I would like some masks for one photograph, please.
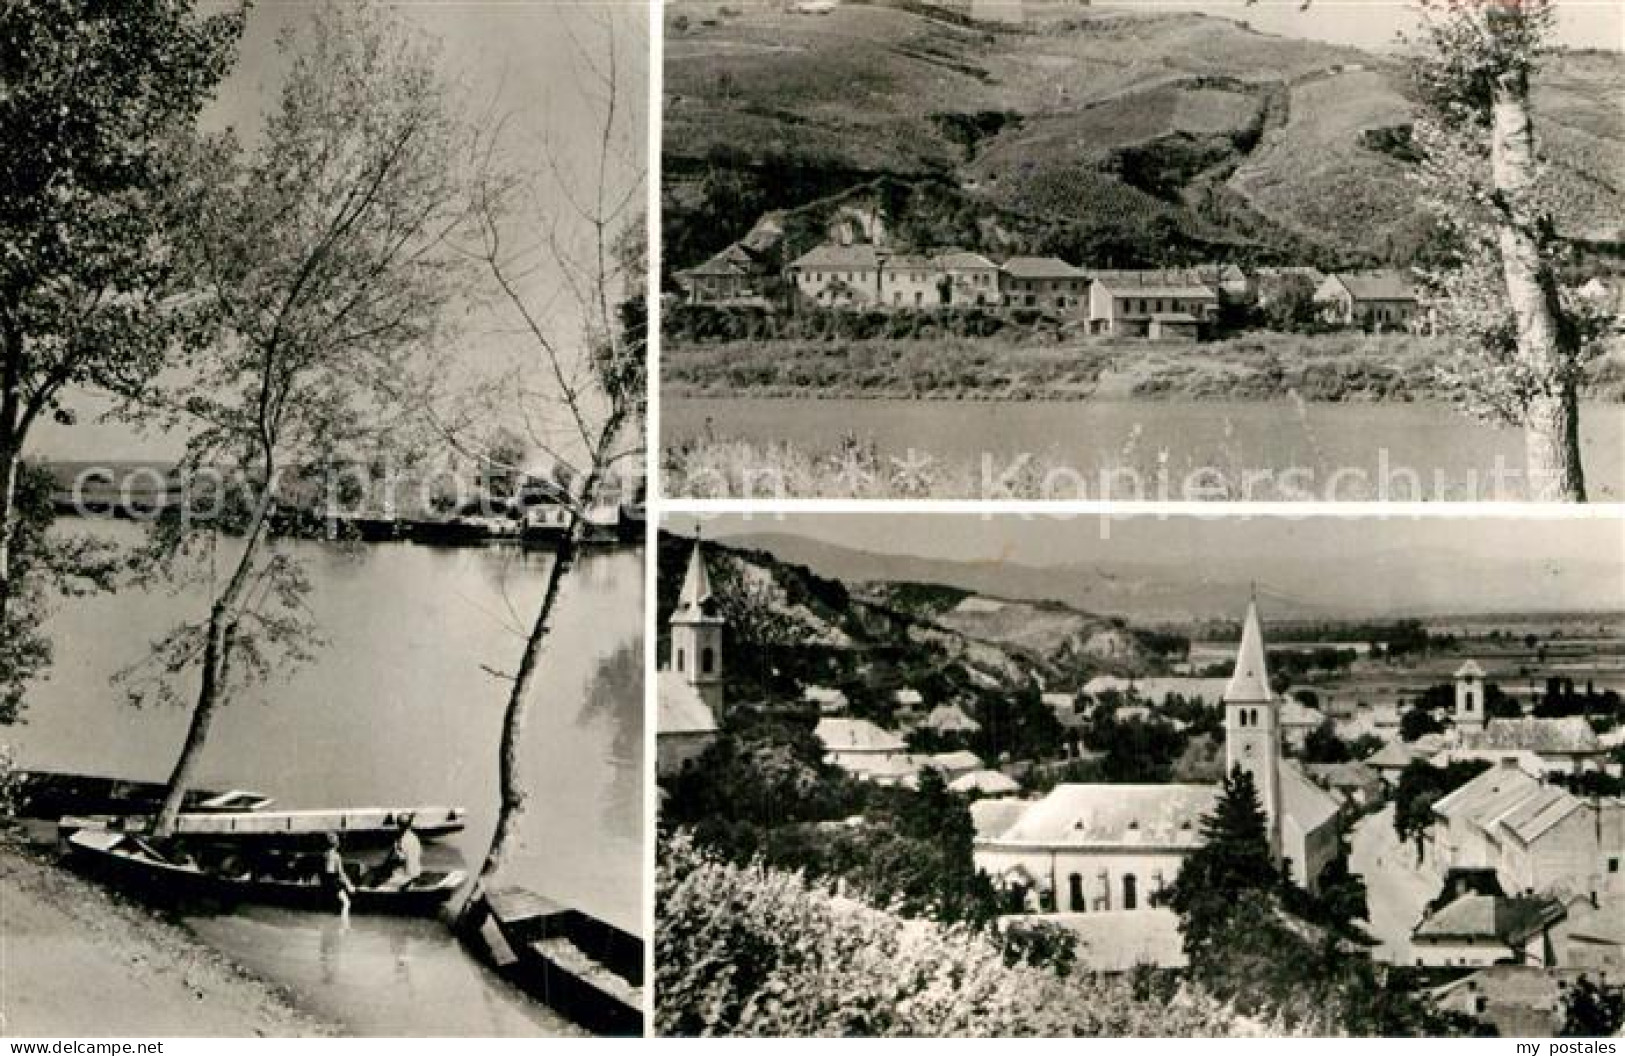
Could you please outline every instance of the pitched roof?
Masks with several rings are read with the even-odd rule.
[[[1467,940],[1498,940],[1512,946],[1519,945],[1566,914],[1561,902],[1549,898],[1497,896],[1469,893],[1458,898],[1422,920],[1413,933],[1413,938],[1436,941]]]
[[[1374,753],[1362,761],[1368,766],[1378,769],[1391,768],[1401,769],[1418,759],[1423,758],[1428,754],[1413,745],[1396,740],[1387,743]]]
[[[917,705],[923,703],[923,696],[915,689],[904,687],[894,691],[893,699],[896,703],[907,706]]]
[[[981,725],[967,715],[956,705],[940,705],[933,709],[920,724],[940,732],[974,732],[981,729]]]
[[[1233,673],[1225,691],[1224,700],[1228,702],[1267,702],[1273,699],[1269,683],[1262,632],[1255,601],[1249,601]]]
[[[713,256],[702,264],[687,270],[685,274],[706,276],[711,275],[749,275],[761,267],[756,253],[740,243],[735,242]]]
[[[951,270],[997,270],[998,266],[982,255],[962,250],[947,250],[937,256],[934,261],[938,267]]]
[[[1326,718],[1318,709],[1304,704],[1294,696],[1284,697],[1278,707],[1278,723],[1283,727],[1317,726]]]
[[[1463,738],[1463,747],[1476,750],[1521,750],[1552,754],[1601,752],[1603,749],[1588,721],[1579,715],[1560,718],[1500,718],[1490,720],[1483,730]]]
[[[1346,762],[1342,763],[1303,764],[1303,770],[1313,779],[1332,788],[1344,789],[1353,788],[1369,788],[1379,780],[1378,776],[1372,768],[1361,762]]]
[[[948,785],[951,790],[957,792],[978,792],[990,795],[1003,795],[1019,791],[1020,784],[1000,771],[980,769],[961,775]]]
[[[921,760],[921,765],[949,771],[964,771],[969,772],[979,770],[984,766],[982,760],[972,752],[963,750],[930,755]]]
[[[1098,282],[1111,294],[1121,296],[1178,297],[1188,299],[1218,299],[1216,290],[1188,273],[1172,270],[1097,270],[1084,273],[1094,281]]]
[[[1019,819],[999,838],[1003,842],[1049,845],[1135,844],[1151,847],[1191,848],[1200,844],[1200,818],[1212,807],[1217,786],[1201,784],[1120,785],[1116,784],[1061,784],[1042,799],[1031,804]]]
[[[789,267],[801,269],[811,268],[859,270],[873,270],[879,267],[879,258],[874,245],[844,245],[824,244],[816,247],[793,262]]]
[[[1498,765],[1490,768],[1436,801],[1432,808],[1434,813],[1447,819],[1466,819],[1484,827],[1494,824],[1499,818],[1542,787],[1541,782],[1516,766]]]
[[[1056,257],[1035,257],[1023,256],[1010,258],[1003,264],[1002,269],[1005,273],[1017,278],[1046,279],[1064,279],[1083,278],[1086,272]]]
[[[716,719],[696,688],[688,682],[682,674],[668,670],[659,673],[657,683],[658,710],[657,715],[657,734],[664,735],[715,733],[718,729]]]
[[[1485,673],[1481,666],[1474,659],[1467,659],[1454,673],[1455,678],[1463,678],[1470,677],[1483,678]]]
[[[843,753],[891,753],[902,752],[906,746],[901,739],[868,720],[849,718],[823,718],[818,723],[815,733],[827,751]]]
[[[1336,799],[1306,776],[1292,760],[1281,760],[1279,766],[1282,813],[1296,824],[1301,832],[1310,833],[1320,829],[1332,821],[1338,813],[1339,805]]]
[[[1018,821],[1031,804],[1022,799],[1007,798],[1003,799],[982,799],[970,804],[970,812],[977,840],[995,840],[1001,838],[1006,831]]]
[[[1356,300],[1369,301],[1416,300],[1414,287],[1408,275],[1394,269],[1383,269],[1369,272],[1350,272],[1338,273],[1333,276],[1345,287]]]

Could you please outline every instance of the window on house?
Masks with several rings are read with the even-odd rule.
[[[1611,857],[1608,861],[1608,872],[1611,874],[1617,874],[1620,870],[1620,858],[1616,857]]]
[[[715,659],[714,650],[710,648],[706,648],[702,650],[701,659],[701,673],[705,674],[709,674],[713,673],[715,665]]]

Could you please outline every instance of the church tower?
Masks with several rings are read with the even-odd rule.
[[[710,582],[701,541],[696,538],[677,606],[670,619],[671,669],[695,689],[714,715],[720,718],[723,706],[722,641],[725,622],[720,615]]]
[[[1454,720],[1458,737],[1472,736],[1482,732],[1485,724],[1485,691],[1483,670],[1474,660],[1468,659],[1454,674],[1455,701]]]
[[[1266,817],[1271,854],[1278,859],[1281,853],[1281,791],[1279,767],[1281,740],[1277,705],[1270,687],[1262,633],[1255,599],[1249,602],[1234,670],[1224,693],[1227,773],[1239,765],[1251,775]]]

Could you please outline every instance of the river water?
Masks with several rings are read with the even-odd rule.
[[[665,445],[710,436],[767,445],[783,441],[815,453],[832,453],[847,434],[876,446],[882,459],[907,460],[912,452],[928,455],[935,465],[980,467],[986,455],[996,478],[1022,453],[1075,470],[1089,490],[1080,496],[1061,475],[1056,494],[1020,497],[1101,498],[1104,474],[1127,469],[1131,475],[1111,477],[1114,499],[1158,499],[1158,459],[1166,458],[1169,499],[1212,498],[1207,486],[1216,481],[1230,486],[1227,498],[1415,501],[1514,500],[1523,498],[1523,439],[1519,430],[1482,423],[1437,403],[1313,403],[1218,400],[1036,402],[675,397],[661,401],[662,440]],[[1587,403],[1582,409],[1582,447],[1588,487],[1593,502],[1625,500],[1625,404]],[[1498,462],[1507,469],[1506,487],[1495,486]],[[975,494],[936,497],[980,498]]]
[[[497,676],[516,665],[524,626],[538,600],[548,555],[509,548],[434,549],[405,544],[352,547],[302,542],[291,547],[310,572],[309,610],[327,642],[309,665],[236,700],[215,719],[199,785],[248,788],[274,796],[281,807],[459,804],[470,810],[465,832],[427,848],[426,866],[460,858],[477,870],[495,825],[497,745],[508,685]],[[642,550],[589,553],[567,581],[544,659],[523,747],[531,797],[520,846],[511,852],[498,884],[519,884],[642,934]],[[355,916],[347,930],[329,916],[257,908],[187,921],[200,936],[258,974],[290,990],[301,1005],[365,1035],[525,1036],[563,1028],[549,1012],[507,987],[466,954],[441,922]],[[178,622],[205,614],[202,596],[155,586],[63,601],[47,624],[59,654],[50,678],[31,693],[25,724],[7,731],[23,765],[162,780],[178,753],[187,720],[181,709],[132,707],[108,680]],[[133,526],[96,524],[92,530],[134,540]],[[87,522],[69,520],[63,528],[82,532]]]

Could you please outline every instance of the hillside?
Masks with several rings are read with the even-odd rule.
[[[1036,603],[995,598],[929,583],[862,582],[832,578],[758,548],[706,543],[707,563],[732,627],[729,649],[769,653],[778,672],[802,683],[840,684],[861,677],[880,689],[943,683],[963,689],[1008,691],[1031,686],[1029,675],[1035,672],[1052,684],[1071,684],[1094,673],[1141,674],[1160,669],[1159,637],[1131,630],[1121,623],[1055,603]],[[691,540],[661,535],[658,610],[662,635],[680,589]]]
[[[1083,11],[1036,26],[983,25],[926,4],[842,4],[824,15],[805,15],[761,4],[734,8],[679,2],[667,5],[664,193],[670,268],[692,263],[748,231],[762,213],[812,211],[810,229],[829,214],[826,200],[882,179],[931,187],[886,219],[909,235],[950,235],[990,250],[1050,252],[1123,265],[1216,253],[1236,259],[1310,259],[1325,264],[1406,258],[1421,231],[1406,182],[1409,161],[1386,145],[1386,130],[1404,130],[1413,112],[1403,69],[1393,60],[1342,47],[1257,33],[1227,19],[1184,13]],[[1617,54],[1587,53],[1554,56],[1536,91],[1539,126],[1560,184],[1564,229],[1596,239],[1615,236],[1625,209],[1618,174],[1625,124],[1618,100],[1625,85],[1625,64]],[[966,214],[997,218],[978,231]]]

